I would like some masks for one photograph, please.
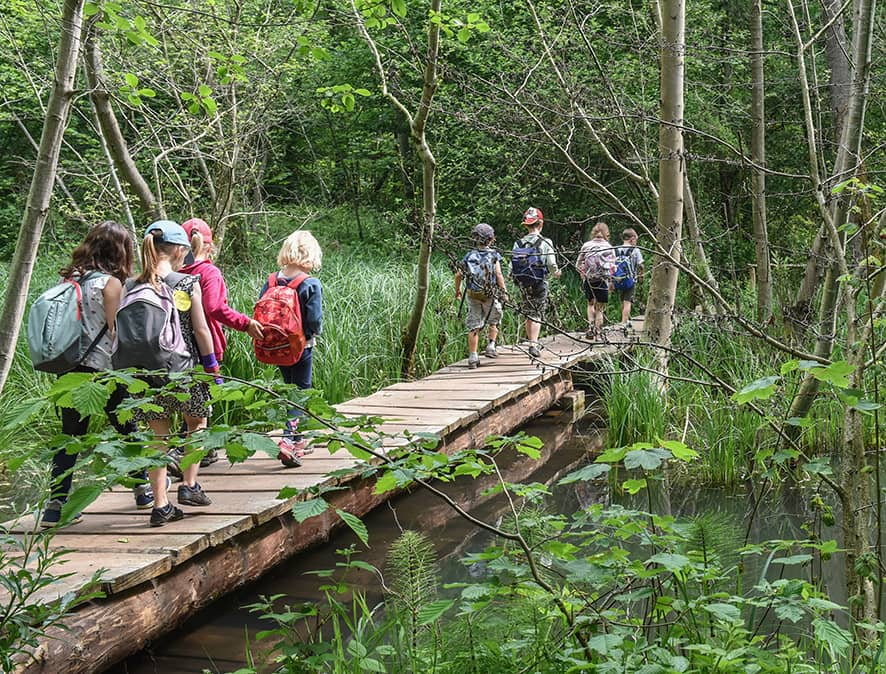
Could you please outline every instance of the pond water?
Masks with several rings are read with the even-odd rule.
[[[233,671],[247,664],[247,643],[261,663],[260,648],[254,634],[270,626],[242,607],[257,601],[261,595],[287,594],[286,603],[293,604],[320,599],[318,588],[323,582],[307,572],[333,568],[340,558],[335,551],[353,544],[363,547],[349,530],[341,530],[326,544],[296,556],[252,584],[210,606],[167,637],[107,671],[117,674],[177,674]],[[383,570],[388,548],[404,528],[423,531],[434,544],[440,561],[442,583],[468,580],[472,571],[459,561],[465,554],[485,548],[491,536],[467,522],[434,496],[422,490],[396,498],[365,517],[371,548],[360,553],[359,558]],[[557,417],[542,417],[524,430],[543,439],[545,447],[541,462],[516,456],[501,468],[506,480],[552,484],[599,452],[605,439],[601,431],[591,428],[567,429]],[[651,496],[635,502],[619,499],[627,506],[671,513],[677,517],[716,513],[733,528],[736,549],[743,544],[751,490],[745,489],[730,490],[689,487],[652,490]],[[798,490],[782,489],[777,493],[764,494],[750,532],[750,540],[807,538],[800,525],[809,519],[806,502]],[[493,483],[495,478],[458,481],[444,486],[445,490],[475,516],[494,523],[507,513],[508,505],[504,498],[483,496],[483,491]],[[568,514],[592,503],[608,503],[614,500],[605,482],[579,482],[554,488],[549,507]],[[833,601],[842,602],[846,598],[839,595],[841,562],[835,557],[818,571],[831,590]],[[382,598],[376,579],[367,574],[364,582],[371,604]],[[747,568],[749,578],[754,578],[754,568]]]

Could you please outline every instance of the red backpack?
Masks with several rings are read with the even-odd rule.
[[[265,364],[291,366],[298,362],[303,353],[306,343],[297,291],[302,282],[308,278],[308,274],[301,274],[287,284],[279,286],[277,273],[272,273],[268,280],[268,289],[255,306],[253,318],[262,325],[264,336],[262,340],[254,340],[254,350],[257,360]]]

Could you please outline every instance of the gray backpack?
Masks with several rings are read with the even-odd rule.
[[[29,351],[33,365],[36,370],[57,374],[69,372],[79,366],[95,347],[107,331],[106,325],[91,342],[85,341],[85,327],[83,319],[82,292],[81,284],[87,280],[103,273],[99,272],[89,272],[83,276],[66,279],[44,292],[33,302],[28,316],[27,335]]]
[[[115,370],[131,367],[152,370],[165,370],[171,372],[183,372],[193,367],[195,362],[183,335],[180,316],[174,300],[173,290],[187,275],[173,272],[167,275],[158,289],[148,283],[127,282],[126,291],[116,315],[117,347],[112,357],[112,362]]]

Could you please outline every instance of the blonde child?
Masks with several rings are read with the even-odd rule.
[[[322,251],[316,239],[310,231],[298,230],[289,235],[282,245],[277,257],[279,271],[271,275],[276,286],[288,285],[295,281],[299,282],[296,290],[306,344],[300,359],[292,365],[278,365],[285,384],[295,384],[302,389],[312,388],[313,348],[322,329],[322,285],[311,273],[320,269],[322,261]],[[279,448],[278,458],[285,467],[299,467],[303,456],[310,451],[306,440],[297,430],[302,411],[293,407],[289,412],[290,419],[286,425],[283,437],[278,444]],[[259,299],[269,290],[270,278],[260,290]]]
[[[461,299],[462,280],[465,280],[465,291],[468,307],[466,322],[468,347],[469,352],[468,367],[475,368],[479,366],[478,346],[480,331],[488,325],[488,342],[483,354],[490,358],[497,358],[496,340],[498,335],[498,328],[502,315],[502,306],[499,297],[506,298],[506,288],[500,264],[502,258],[499,252],[491,247],[495,238],[493,228],[484,222],[473,227],[472,233],[476,246],[466,254],[455,274],[455,300]]]
[[[609,240],[610,233],[607,223],[597,222],[591,233],[591,239],[584,243],[580,251],[576,264],[583,282],[583,288],[587,301],[587,316],[589,328],[585,336],[589,339],[602,337],[602,328],[611,280],[612,267],[615,259],[615,254]]]

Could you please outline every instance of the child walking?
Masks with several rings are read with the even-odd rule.
[[[642,281],[644,266],[644,259],[641,252],[637,246],[638,236],[636,231],[632,228],[626,228],[622,234],[622,246],[615,248],[615,257],[616,271],[613,278],[614,286],[622,301],[622,309],[621,319],[624,324],[629,320],[637,285]]]
[[[221,272],[213,263],[211,258],[215,250],[212,231],[206,222],[198,218],[192,218],[181,224],[188,237],[192,248],[179,272],[198,277],[204,314],[211,336],[215,357],[220,364],[223,359],[227,341],[222,326],[246,333],[253,339],[260,339],[264,336],[260,323],[230,307],[227,298],[227,288]],[[170,470],[181,473],[178,463],[183,455],[178,448],[171,452]],[[218,460],[216,449],[211,449],[201,461],[201,466],[207,466]]]
[[[202,303],[202,296],[197,277],[178,273],[190,248],[190,242],[183,228],[173,221],[157,221],[148,226],[142,245],[142,273],[126,291],[134,295],[139,286],[150,286],[162,297],[167,297],[170,289],[181,331],[183,356],[166,367],[168,371],[188,371],[198,356],[206,373],[217,373],[219,369]],[[189,395],[183,400],[178,395],[166,394],[156,397],[152,402],[161,407],[162,411],[136,410],[135,417],[148,423],[157,438],[169,438],[171,431],[170,417],[176,412],[182,413],[190,434],[205,427],[210,410],[208,384],[195,381],[184,390]],[[164,465],[148,472],[156,497],[149,524],[157,527],[183,518],[183,511],[169,503],[165,489],[168,468]],[[124,301],[118,313],[120,340],[115,358],[115,365],[152,367],[146,364],[160,359],[164,354],[139,354],[137,336],[124,338]],[[178,486],[177,499],[180,505],[207,506],[212,503],[196,480],[200,465],[196,462],[183,469],[182,483]],[[168,377],[152,376],[147,379],[154,389],[168,384]]]
[[[527,234],[515,242],[512,253],[512,273],[521,293],[521,311],[525,317],[525,331],[529,346],[528,353],[533,359],[540,356],[538,340],[547,305],[548,291],[548,276],[559,278],[561,273],[556,261],[556,254],[551,241],[540,234],[544,224],[543,211],[534,207],[529,207],[524,214],[522,223],[527,228]]]
[[[605,308],[607,303],[612,270],[615,259],[615,254],[609,240],[609,229],[606,223],[598,222],[591,231],[591,239],[582,245],[576,264],[583,282],[583,288],[587,303],[587,317],[589,326],[585,336],[589,339],[601,338]]]
[[[498,335],[498,328],[502,315],[502,306],[499,297],[507,299],[505,283],[500,264],[502,258],[499,252],[492,248],[495,237],[493,228],[484,222],[474,226],[472,231],[475,247],[465,255],[455,273],[455,300],[461,299],[462,280],[465,281],[465,296],[469,307],[466,320],[468,348],[469,352],[468,367],[473,369],[479,366],[478,346],[480,333],[484,327],[488,325],[488,341],[483,354],[488,358],[497,358],[496,340]]]
[[[321,268],[322,251],[315,237],[308,230],[298,230],[289,235],[282,245],[276,260],[281,271],[271,274],[260,291],[259,300],[273,286],[295,286],[305,340],[305,347],[299,360],[291,365],[278,365],[285,384],[295,384],[301,389],[312,388],[312,373],[313,349],[322,329],[322,289],[320,281],[310,275]],[[278,444],[279,448],[278,458],[285,467],[300,467],[303,456],[310,452],[307,441],[297,430],[303,412],[295,407],[288,410],[290,418],[284,430],[284,435]]]
[[[115,329],[114,318],[121,299],[123,284],[132,271],[133,257],[133,239],[126,228],[113,221],[105,221],[93,227],[72,253],[70,262],[59,272],[63,279],[76,279],[81,287],[82,317],[84,328],[83,343],[93,345],[74,372],[93,372],[112,370],[111,357],[115,341]],[[70,493],[77,453],[69,453],[61,446],[53,455],[51,477],[52,491],[41,518],[42,528],[56,526],[61,521],[61,510]],[[108,399],[105,410],[109,421],[118,432],[127,438],[138,431],[135,421],[119,422],[115,410],[127,393],[124,387],[117,387]],[[60,407],[62,432],[69,436],[82,436],[86,434],[90,423],[90,416],[82,416],[78,410],[70,407]],[[133,489],[137,508],[151,508],[154,502],[154,495],[149,485],[145,484],[146,473],[132,475],[144,482]],[[83,518],[76,512],[70,521],[79,522]]]

